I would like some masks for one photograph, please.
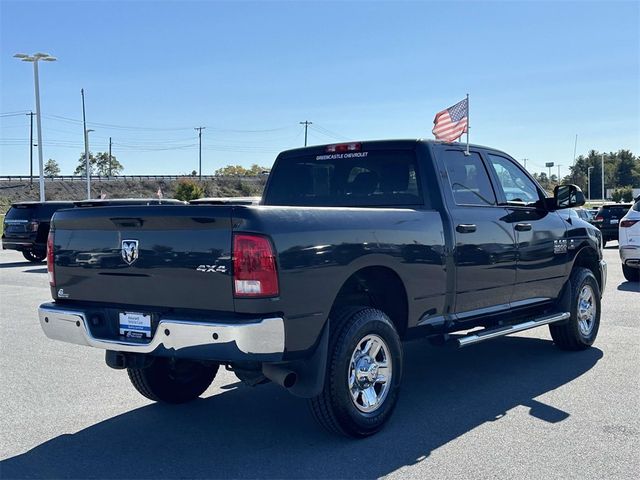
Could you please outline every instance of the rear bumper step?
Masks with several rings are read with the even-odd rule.
[[[41,326],[47,337],[55,340],[113,351],[225,361],[242,360],[275,361],[281,360],[285,348],[284,323],[282,318],[265,318],[243,323],[218,323],[165,318],[161,319],[153,337],[148,341],[138,341],[126,339],[106,339],[93,337],[84,311],[60,307],[53,303],[47,303],[39,306],[39,317]]]
[[[463,347],[481,342],[487,340],[531,329],[540,326],[562,321],[567,319],[571,316],[569,312],[562,312],[564,313],[555,314],[531,320],[521,323],[497,328],[487,329],[464,336],[456,339],[458,346]]]

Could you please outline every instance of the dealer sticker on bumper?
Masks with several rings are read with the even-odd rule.
[[[140,313],[124,312],[119,314],[119,331],[120,335],[133,338],[151,338],[151,315],[148,315]]]

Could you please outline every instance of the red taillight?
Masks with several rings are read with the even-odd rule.
[[[597,221],[601,222],[602,221],[605,219],[601,216],[596,216],[594,220]]]
[[[326,147],[326,152],[331,153],[336,153],[355,152],[361,150],[361,143],[347,143],[341,144],[330,145]]]
[[[54,265],[54,238],[53,233],[54,232],[50,231],[48,236],[47,243],[47,268],[49,279],[50,286],[55,286]]]
[[[631,227],[631,226],[635,225],[638,221],[639,220],[622,220],[620,223],[620,227],[625,228]]]
[[[266,297],[277,296],[279,292],[275,255],[269,239],[261,235],[249,234],[235,234],[233,238],[233,258],[234,296],[239,297]]]

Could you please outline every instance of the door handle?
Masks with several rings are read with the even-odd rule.
[[[456,231],[460,233],[471,233],[476,231],[476,225],[474,224],[461,224],[456,227]]]
[[[518,231],[529,231],[532,229],[532,225],[528,223],[519,223],[515,225],[515,230]]]

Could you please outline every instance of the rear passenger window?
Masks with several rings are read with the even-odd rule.
[[[473,152],[469,155],[465,155],[464,152],[457,150],[446,150],[444,158],[450,184],[456,204],[461,205],[496,205],[496,198],[493,190],[486,170],[479,155]]]

